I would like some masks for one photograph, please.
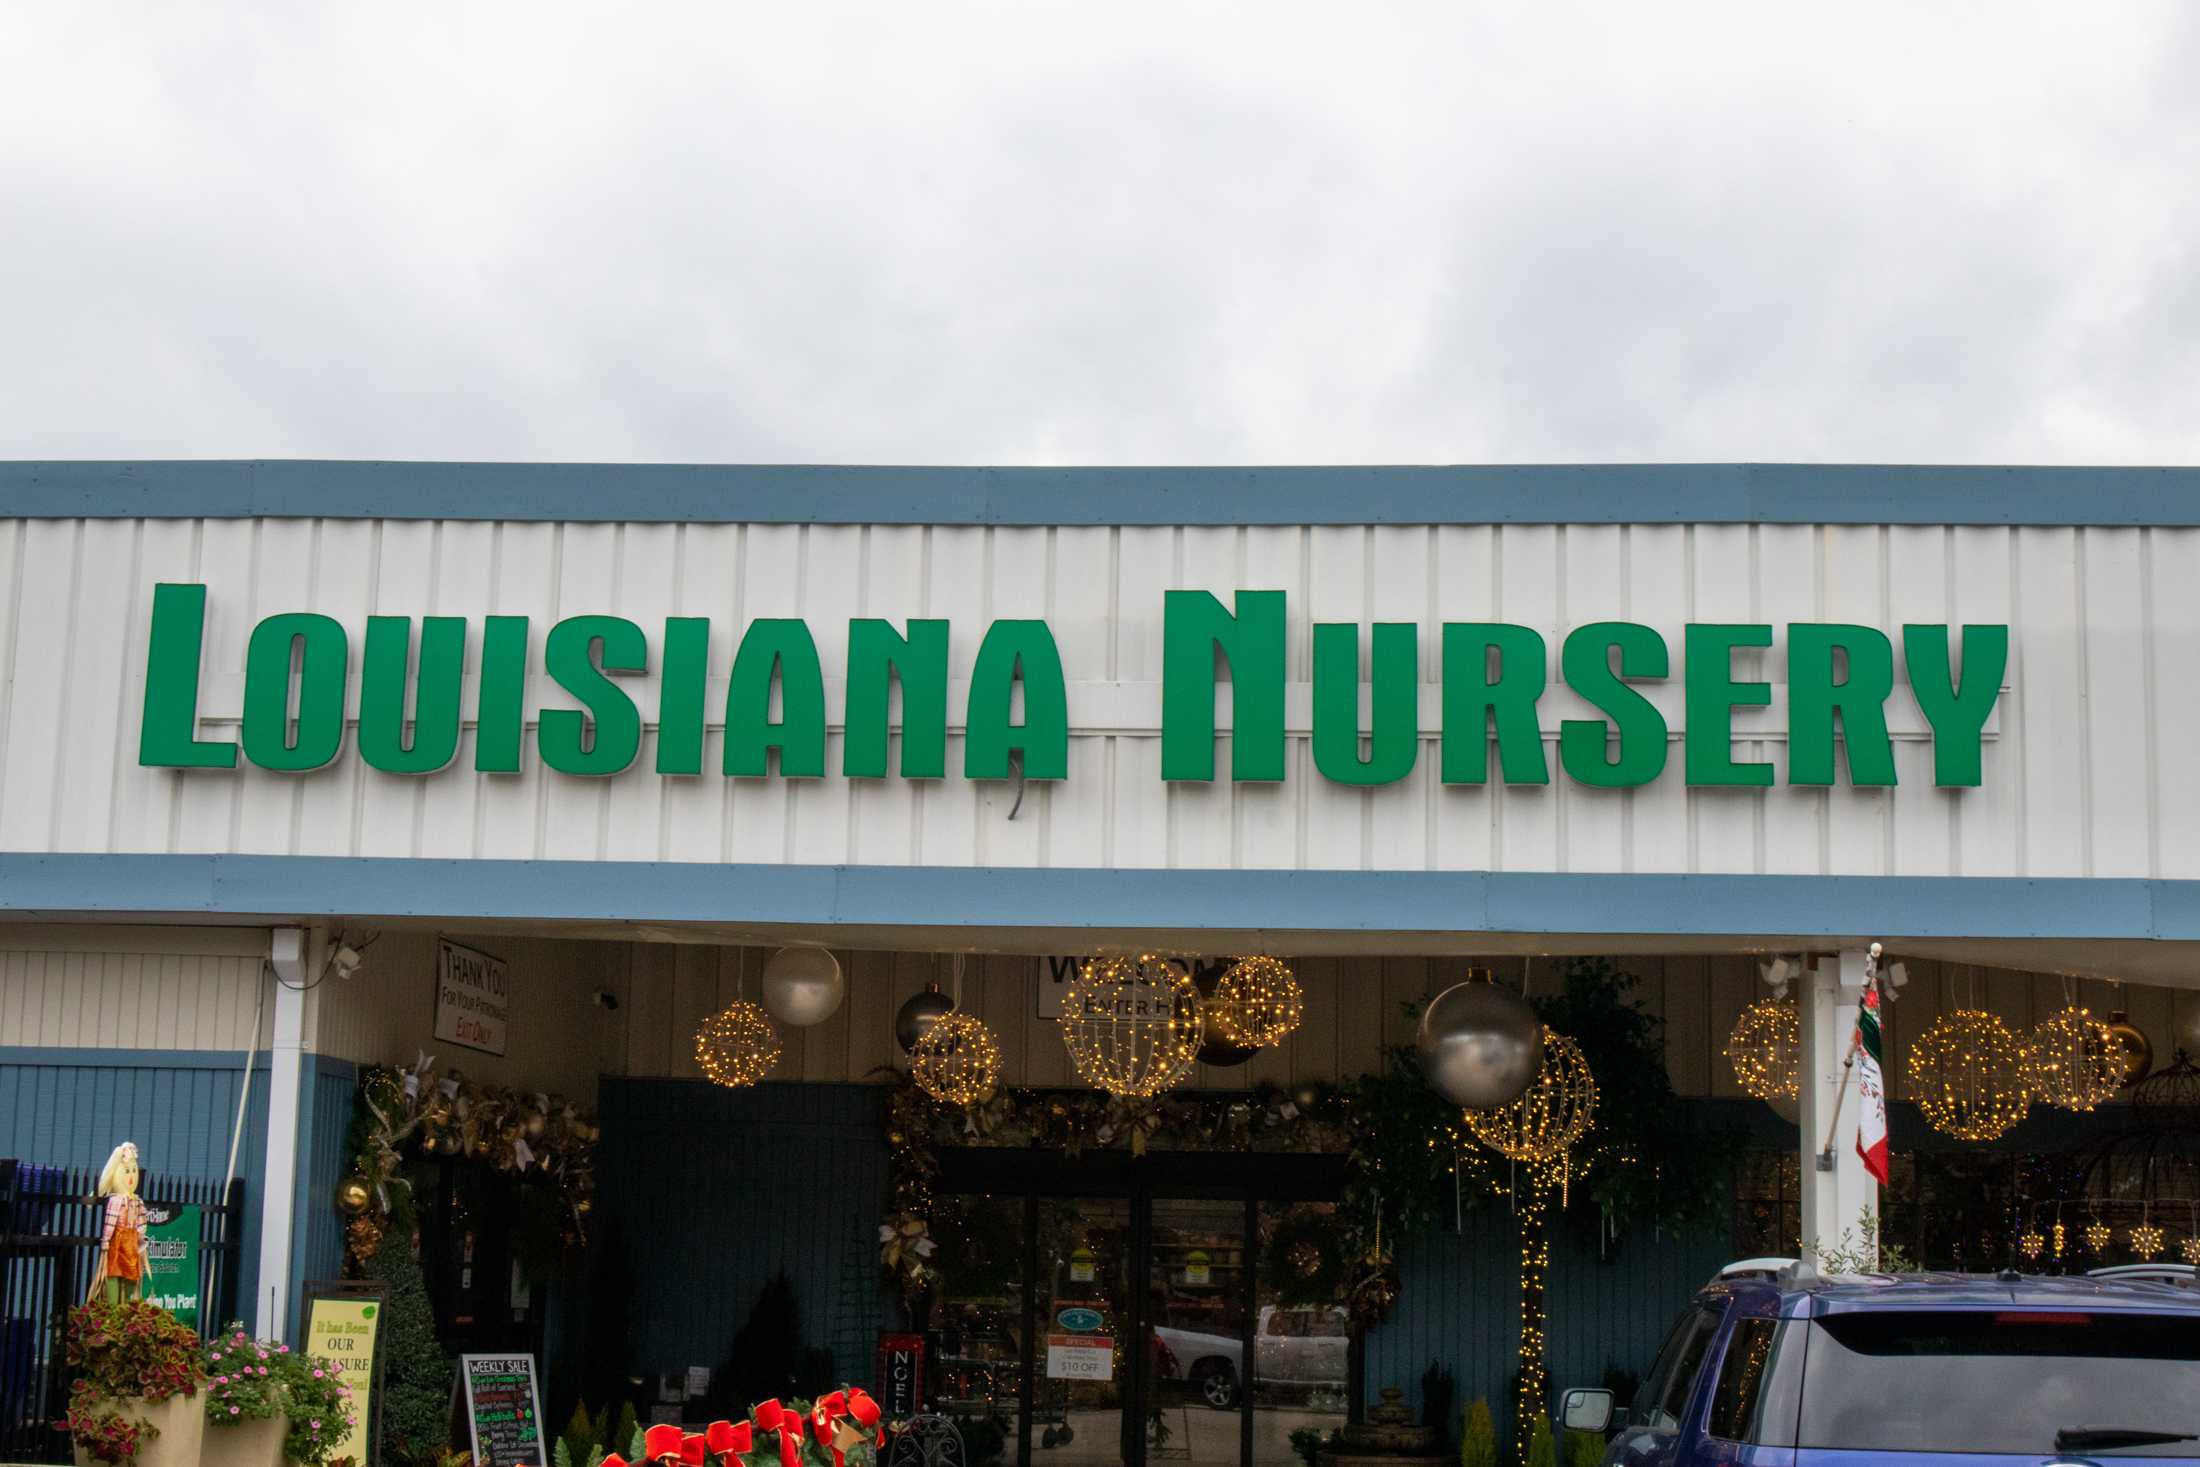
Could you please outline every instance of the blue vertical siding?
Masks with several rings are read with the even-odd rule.
[[[98,1168],[116,1143],[135,1140],[148,1173],[219,1182],[226,1168],[245,1056],[243,1051],[141,1051],[0,1047],[0,1154],[36,1164]],[[257,1284],[259,1199],[266,1139],[267,1056],[262,1052],[256,1063],[237,1168],[247,1187],[237,1292],[238,1309],[248,1315]]]
[[[1502,1206],[1469,1212],[1459,1232],[1447,1230],[1411,1239],[1398,1249],[1401,1295],[1391,1318],[1367,1336],[1365,1356],[1369,1397],[1386,1384],[1403,1387],[1418,1412],[1420,1376],[1434,1360],[1454,1372],[1457,1406],[1486,1396],[1504,1433],[1512,1378],[1518,1369],[1518,1244],[1512,1214]],[[1548,1367],[1552,1387],[1600,1384],[1609,1366],[1643,1373],[1679,1310],[1729,1258],[1727,1241],[1715,1232],[1693,1237],[1664,1234],[1646,1224],[1631,1227],[1607,1259],[1600,1259],[1597,1243],[1578,1239],[1564,1222],[1554,1221],[1546,1294]]]
[[[308,1054],[301,1088],[300,1149],[294,1205],[294,1233],[289,1294],[293,1322],[300,1316],[305,1281],[341,1276],[344,1220],[333,1202],[335,1187],[352,1168],[347,1143],[356,1091],[356,1066],[349,1061]]]
[[[888,1322],[888,1298],[875,1265],[876,1230],[888,1192],[888,1153],[883,1122],[884,1092],[872,1085],[771,1083],[733,1092],[699,1081],[602,1079],[599,1215],[624,1241],[631,1255],[634,1369],[647,1373],[721,1362],[763,1284],[782,1267],[792,1282],[806,1342],[833,1348],[836,1368],[845,1377],[863,1379],[876,1330]]]

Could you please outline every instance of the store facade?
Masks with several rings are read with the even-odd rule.
[[[872,1388],[882,1332],[918,1332],[933,1393],[1003,1423],[1010,1460],[1291,1461],[1290,1430],[1327,1430],[1387,1387],[1505,1403],[1519,1359],[1516,1207],[1458,1193],[1453,1213],[1383,1246],[1397,1296],[1373,1324],[1282,1279],[1298,1230],[1353,1204],[1353,1143],[1300,1127],[1412,1043],[1415,1009],[1475,968],[1548,1001],[1586,961],[1611,965],[1657,1022],[1657,1067],[1701,1135],[1754,1148],[1725,1174],[1725,1222],[1681,1233],[1623,1209],[1551,1233],[1549,1370],[1563,1382],[1644,1365],[1685,1294],[1744,1240],[1834,1239],[1883,1202],[1847,1143],[1820,1169],[1871,942],[1904,965],[1884,1021],[1898,1170],[1884,1224],[1935,1262],[1995,1263],[2044,1217],[2199,1234],[2177,1117],[2128,1198],[2093,1197],[2038,1157],[2091,1158],[2136,1117],[2129,1088],[2089,1115],[2039,1107],[1990,1145],[1951,1138],[1913,1109],[1904,1054],[1945,1013],[1981,1011],[2022,1035],[2073,1001],[2122,1015],[2158,1075],[2200,1036],[2200,772],[2187,753],[2200,625],[2200,477],[2185,471],[1700,468],[1054,471],[156,463],[0,465],[0,1157],[79,1166],[134,1138],[153,1174],[242,1184],[236,1306],[270,1333],[292,1333],[304,1284],[344,1268],[361,1076],[429,1056],[474,1086],[573,1105],[552,1131],[593,1147],[588,1242],[535,1267],[514,1226],[531,1170],[434,1159],[421,1245],[451,1344],[539,1350],[556,1387],[721,1369],[760,1289],[784,1270],[805,1341]],[[1288,1039],[1191,1074],[1151,1138],[1086,1111],[1055,1008],[1083,955],[1279,955],[1304,994]],[[957,1222],[916,1319],[881,1267],[878,1230],[911,1180],[896,1020],[932,982],[993,1034],[1020,1113],[926,1141],[926,1178]],[[846,994],[822,1021],[782,1026],[767,1080],[733,1090],[703,1080],[697,1028],[760,988],[773,952],[814,944],[835,953]],[[1729,1036],[1775,959],[1793,960],[1803,1085],[1791,1118],[1743,1094]],[[1993,1198],[1942,1228],[1950,1193]]]

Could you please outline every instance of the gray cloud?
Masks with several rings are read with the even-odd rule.
[[[0,455],[1103,463],[1741,459],[2200,462],[2200,10],[2188,5],[1123,4],[264,7],[22,0],[0,12],[0,170],[11,206],[1,240]]]

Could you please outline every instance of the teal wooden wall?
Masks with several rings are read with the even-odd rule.
[[[889,1184],[883,1088],[866,1085],[770,1083],[735,1092],[700,1081],[603,1078],[599,1095],[603,1130],[598,1192],[599,1238],[617,1236],[626,1245],[635,1286],[630,1303],[634,1370],[648,1373],[721,1363],[765,1281],[784,1267],[793,1285],[806,1343],[830,1347],[842,1376],[867,1379],[877,1330],[889,1323],[889,1302],[876,1263],[876,1232]]]
[[[1419,1236],[1398,1249],[1401,1295],[1389,1320],[1366,1337],[1365,1357],[1369,1399],[1386,1384],[1402,1387],[1418,1413],[1421,1377],[1432,1361],[1446,1365],[1455,1377],[1455,1407],[1486,1396],[1503,1436],[1510,1418],[1509,1393],[1518,1365],[1518,1247],[1513,1215],[1501,1205],[1467,1213],[1460,1228]],[[1644,1225],[1633,1229],[1602,1259],[1596,1241],[1578,1239],[1565,1222],[1554,1219],[1547,1293],[1549,1375],[1553,1388],[1600,1384],[1610,1366],[1644,1373],[1675,1317],[1696,1291],[1732,1258],[1724,1230],[1697,1237],[1675,1237]]]
[[[245,1058],[244,1052],[0,1047],[0,1153],[33,1164],[98,1168],[119,1141],[135,1140],[147,1172],[217,1182],[224,1176]],[[237,1169],[247,1186],[237,1303],[248,1318],[257,1283],[258,1241],[257,1215],[266,1135],[267,1059],[263,1052],[254,1073]]]

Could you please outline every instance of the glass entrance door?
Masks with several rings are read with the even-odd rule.
[[[1341,1179],[1309,1157],[1270,1157],[1233,1169],[1204,1156],[1062,1158],[1022,1152],[1015,1159],[972,1152],[952,1156],[944,1190],[956,1195],[933,1228],[941,1283],[932,1320],[934,1400],[989,1441],[971,1451],[981,1461],[998,1441],[1001,1460],[1023,1467],[1176,1467],[1297,1467],[1293,1432],[1327,1433],[1343,1420],[1351,1370],[1350,1337],[1341,1312],[1315,1305],[1305,1278],[1270,1277],[1281,1265],[1263,1264],[1279,1228],[1325,1202],[1283,1203],[1270,1197],[1332,1198]]]

